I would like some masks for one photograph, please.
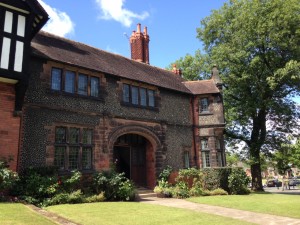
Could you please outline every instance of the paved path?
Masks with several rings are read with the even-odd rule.
[[[164,198],[151,197],[147,198],[141,198],[140,201],[147,204],[152,204],[173,207],[193,210],[194,211],[207,213],[241,220],[258,224],[265,225],[300,225],[300,219],[295,219],[291,218],[272,215],[252,212],[228,208],[216,206],[212,206],[208,205],[189,202],[185,200],[172,198]]]
[[[56,223],[56,224],[65,225],[80,225],[82,224],[75,223],[54,213],[44,210],[33,205],[25,205],[29,208],[39,214],[43,216]]]

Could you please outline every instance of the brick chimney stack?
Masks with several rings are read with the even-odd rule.
[[[176,64],[173,64],[172,72],[175,73],[175,74],[180,76],[181,78],[182,76],[182,70],[179,68],[178,70]]]
[[[142,34],[141,29],[141,24],[137,24],[137,31],[133,31],[132,34],[130,38],[131,54],[131,59],[141,62],[149,64],[149,40],[150,42],[149,36],[147,32],[147,27],[144,27],[144,30]]]

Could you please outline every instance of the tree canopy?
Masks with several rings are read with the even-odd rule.
[[[197,29],[198,37],[203,43],[208,58],[207,62],[213,62],[218,64],[224,86],[224,105],[227,124],[226,133],[228,138],[246,142],[251,163],[252,187],[256,190],[262,190],[260,159],[260,153],[276,150],[286,141],[287,133],[294,134],[295,129],[299,129],[299,108],[290,98],[299,94],[300,88],[300,0],[231,0],[218,10],[214,10],[211,15],[201,20],[201,26]]]

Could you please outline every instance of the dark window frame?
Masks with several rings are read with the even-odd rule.
[[[51,69],[50,89],[52,93],[59,93],[68,95],[72,96],[89,98],[98,99],[102,99],[101,92],[102,91],[101,84],[101,77],[98,77],[94,75],[91,75],[87,73],[80,72],[70,69],[64,69],[54,66]],[[74,92],[69,92],[65,90],[66,84],[67,72],[71,72],[75,74],[74,83]],[[60,70],[61,72],[60,81],[60,85],[59,89],[55,89],[53,83],[53,71],[55,71],[56,70]],[[87,87],[86,94],[82,94],[79,87],[80,83],[79,84],[80,80],[79,77],[82,76],[86,76],[87,78]],[[92,82],[93,82],[93,78],[97,80],[97,86],[94,86]],[[97,96],[94,94],[97,93]],[[97,87],[97,89],[94,88]]]
[[[127,83],[123,83],[122,86],[122,102],[125,106],[126,105],[143,108],[155,109],[157,107],[156,98],[156,91],[152,89],[147,88],[143,86],[133,85]],[[137,90],[136,94],[136,98],[133,97],[133,90]],[[143,95],[143,101],[141,95],[141,90],[145,91],[145,95]],[[148,94],[150,93],[154,93],[152,95]],[[126,91],[125,89],[126,87]],[[125,95],[126,93],[126,97]]]
[[[204,97],[200,99],[200,113],[210,113],[210,101],[208,97]],[[204,104],[204,101],[206,101],[206,104]]]

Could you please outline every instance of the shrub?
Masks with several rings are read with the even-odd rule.
[[[100,172],[95,174],[93,179],[94,183],[94,188],[96,191],[96,193],[104,192],[104,195],[107,200],[120,200],[125,201],[134,200],[135,196],[135,188],[133,184],[130,180],[126,178],[124,173],[116,173],[115,171],[111,170],[110,171],[106,171]]]
[[[165,169],[163,169],[163,170],[159,175],[159,180],[167,181],[172,171],[172,167],[168,165],[168,167],[167,165]]]
[[[82,173],[76,170],[71,172],[71,176],[67,176],[59,177],[57,180],[57,181],[59,185],[60,190],[64,192],[69,192],[67,193],[73,192],[79,189],[80,188]]]
[[[210,195],[214,195],[212,196],[217,195],[228,195],[228,192],[220,188],[210,191]]]
[[[105,201],[104,193],[102,192],[97,195],[93,195],[88,197],[86,197],[85,201],[86,203],[101,202]]]
[[[203,195],[203,191],[201,182],[199,181],[195,181],[194,179],[193,185],[191,189],[189,191],[190,196],[195,196],[195,197]]]
[[[229,177],[228,176],[229,189],[231,194],[249,194],[250,192],[250,191],[247,187],[247,186],[251,180],[241,168],[233,168],[231,173]]]
[[[17,173],[12,171],[11,170],[7,168],[7,166],[5,162],[0,161],[0,193],[4,191],[9,191],[14,185],[18,180],[19,178]]]
[[[21,195],[23,199],[29,197],[33,198],[39,201],[41,201],[45,198],[49,198],[56,194],[58,186],[57,179],[57,177],[47,176],[43,176],[33,171],[34,172],[26,174],[26,176],[21,176],[20,182],[16,184],[16,188],[17,194]]]
[[[189,188],[187,183],[182,181],[181,181],[177,183],[176,184],[174,188],[173,187],[173,191],[172,193],[174,197],[179,198],[186,198],[190,197],[189,192]]]

